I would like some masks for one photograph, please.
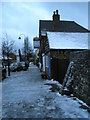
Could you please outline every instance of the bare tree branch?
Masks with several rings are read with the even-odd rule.
[[[2,51],[3,53],[2,54],[6,55],[12,53],[14,50],[14,42],[15,44],[14,40],[11,39],[7,34],[7,32],[3,38],[2,43]]]

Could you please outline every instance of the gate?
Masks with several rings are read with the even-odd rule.
[[[52,58],[51,61],[51,78],[53,78],[53,79],[58,81],[58,82],[62,84],[64,79],[64,77],[66,73],[69,63],[69,59],[62,59]]]

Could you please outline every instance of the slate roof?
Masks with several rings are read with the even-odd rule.
[[[60,27],[59,32],[90,32],[90,31],[80,25],[73,21],[66,21],[60,20],[59,23],[59,29]],[[54,24],[52,20],[40,20],[40,22],[39,20],[40,24],[39,28],[40,26],[40,31],[44,31],[42,30],[49,31],[54,31]]]

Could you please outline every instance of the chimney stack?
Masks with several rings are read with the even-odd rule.
[[[58,21],[56,22],[60,21],[60,15],[58,14],[58,10],[57,10],[53,12],[53,21]]]
[[[60,29],[60,15],[58,14],[58,10],[57,10],[53,12],[53,31],[59,31]]]

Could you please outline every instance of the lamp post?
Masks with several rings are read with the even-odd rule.
[[[21,52],[19,48],[18,53],[19,51],[19,57],[20,63],[22,59],[21,55]],[[21,36],[24,36],[24,41],[26,36],[24,34],[20,34],[18,38],[18,39],[22,39]]]
[[[26,34],[21,34],[20,33],[18,40],[19,38],[20,40],[22,35],[24,36],[24,48],[25,56],[25,60],[27,60],[27,56],[28,52],[27,54],[28,50],[28,44],[27,37],[24,35]],[[19,52],[20,54],[20,49]]]

